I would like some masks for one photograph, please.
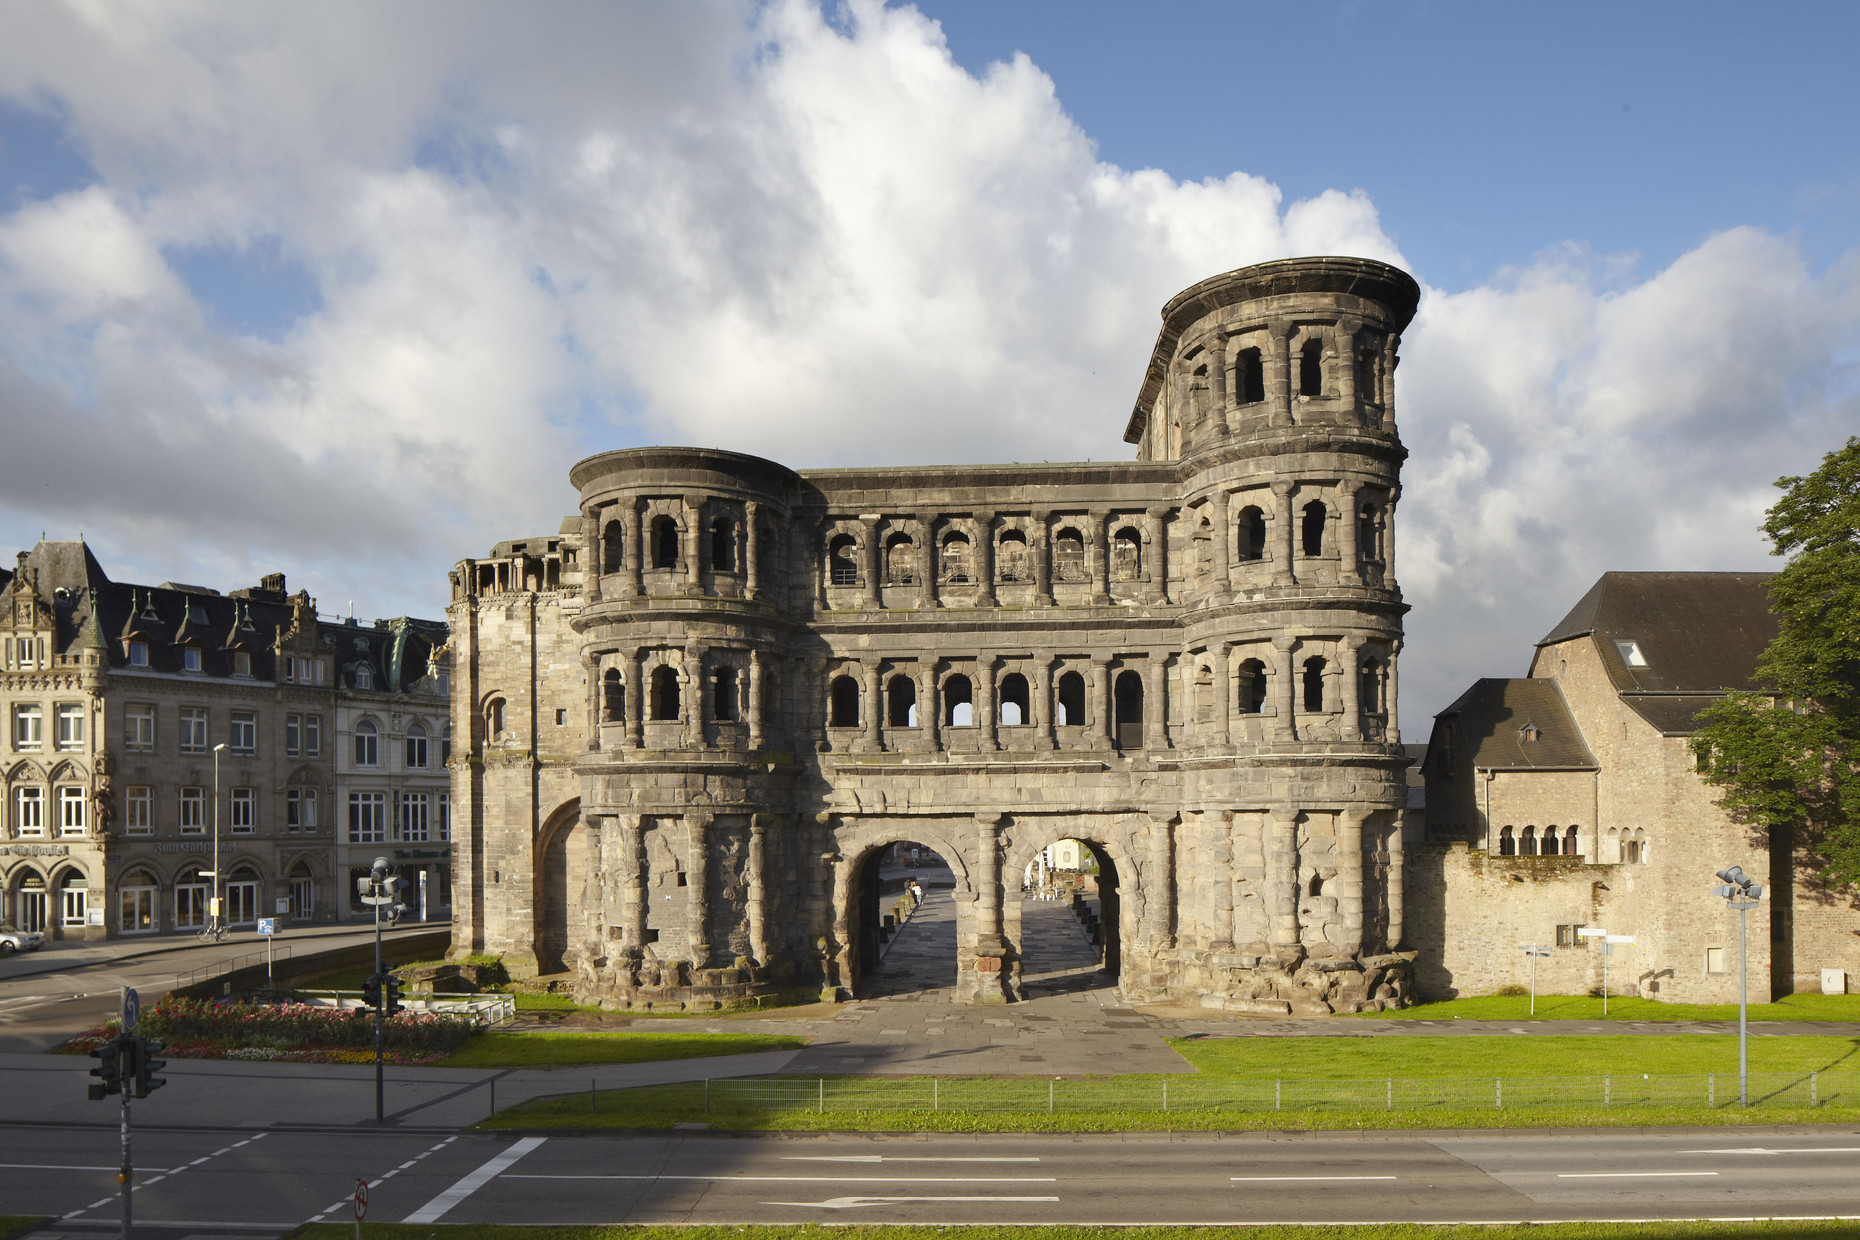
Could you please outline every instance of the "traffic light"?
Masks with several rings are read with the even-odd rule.
[[[164,1043],[147,1038],[136,1038],[131,1040],[135,1047],[134,1056],[134,1099],[144,1099],[153,1091],[167,1085],[166,1079],[154,1075],[167,1067],[166,1060],[155,1057],[165,1050]]]
[[[89,1075],[97,1079],[88,1085],[88,1100],[101,1101],[108,1095],[120,1094],[122,1090],[121,1061],[122,1039],[106,1042],[90,1051],[90,1056],[100,1062],[90,1070]]]
[[[383,995],[382,980],[379,975],[371,975],[364,980],[363,989],[365,1007],[378,1010],[382,1006]]]
[[[386,908],[387,917],[391,924],[398,921],[407,910],[403,895],[408,885],[405,879],[395,876],[390,876],[381,883],[382,894],[390,898],[391,902]]]
[[[391,1017],[403,1010],[402,993],[404,984],[402,979],[390,974],[383,981],[385,1002],[384,1011],[386,1016]]]

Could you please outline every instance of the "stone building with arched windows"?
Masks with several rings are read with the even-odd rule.
[[[1136,459],[1104,463],[802,470],[728,451],[664,447],[608,452],[573,466],[581,509],[555,535],[507,542],[452,573],[458,951],[492,951],[541,969],[575,968],[580,997],[618,1005],[714,1002],[797,985],[856,996],[877,959],[879,856],[899,840],[927,844],[956,875],[958,995],[992,1003],[1022,994],[1020,905],[1008,886],[1047,844],[1081,839],[1098,860],[1108,958],[1125,996],[1262,1012],[1363,1011],[1402,1002],[1406,992],[1400,821],[1406,764],[1394,708],[1404,609],[1393,564],[1401,447],[1393,402],[1398,340],[1417,306],[1418,286],[1397,268],[1356,258],[1275,261],[1208,279],[1171,299],[1125,433]]]

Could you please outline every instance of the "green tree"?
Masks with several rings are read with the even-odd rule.
[[[1755,692],[1732,692],[1702,714],[1692,744],[1707,782],[1719,787],[1724,808],[1782,848],[1793,842],[1799,863],[1833,886],[1860,882],[1860,639],[1860,437],[1828,455],[1812,475],[1778,479],[1784,497],[1768,512],[1764,528],[1776,555],[1791,557],[1769,584],[1771,606],[1779,620],[1779,632],[1758,661]]]

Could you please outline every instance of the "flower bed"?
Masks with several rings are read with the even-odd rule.
[[[374,1014],[370,1009],[301,1004],[269,1006],[222,1005],[169,997],[141,1016],[137,1033],[166,1042],[169,1057],[258,1059],[303,1062],[373,1062]],[[402,1012],[386,1020],[384,1031],[384,1059],[400,1065],[430,1064],[446,1057],[486,1027],[479,1017],[459,1014]],[[114,1020],[67,1041],[58,1050],[82,1055],[117,1033]]]

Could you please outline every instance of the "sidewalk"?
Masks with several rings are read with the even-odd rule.
[[[200,958],[203,964],[264,950],[264,936],[240,929],[218,942],[202,942],[193,932],[160,937],[50,943],[37,951],[0,959],[0,983],[18,979],[79,970],[100,965],[112,965],[159,955],[193,951],[221,953]],[[372,940],[375,926],[370,921],[288,929],[273,937],[274,947],[352,936],[354,941]],[[449,922],[431,921],[383,928],[384,942],[413,933],[449,929]],[[318,950],[349,944],[319,944]]]

